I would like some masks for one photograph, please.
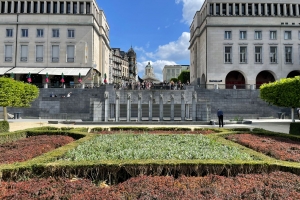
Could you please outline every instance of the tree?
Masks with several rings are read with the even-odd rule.
[[[172,82],[177,83],[178,81],[178,79],[176,78],[171,78],[170,81],[174,81]]]
[[[183,71],[182,71],[178,77],[178,80],[182,81],[180,82],[183,83],[187,83],[188,80],[190,83],[190,71],[189,70],[185,70]]]
[[[297,76],[293,78],[285,78],[271,83],[263,84],[260,88],[260,98],[269,103],[270,104],[275,105],[281,107],[288,107],[292,108],[292,119],[294,122],[294,108],[300,107],[300,77],[298,76]]]
[[[34,85],[27,83],[26,83],[9,78],[1,77],[0,80],[0,104],[3,108],[4,120],[7,120],[7,111],[6,107],[30,107],[30,103],[39,96],[39,89]]]

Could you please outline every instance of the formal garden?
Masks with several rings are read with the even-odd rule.
[[[90,129],[86,128],[59,128],[46,126],[22,131],[0,133],[0,178],[0,199],[300,199],[300,136],[296,134],[286,134],[276,133],[260,129],[237,128],[233,129],[179,128],[117,127],[106,129],[99,127]]]

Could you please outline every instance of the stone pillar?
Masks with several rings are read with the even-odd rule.
[[[216,3],[213,3],[213,15],[216,15]]]
[[[261,12],[261,3],[259,3],[258,6],[258,14],[259,16],[262,15]]]
[[[206,13],[209,17],[210,13],[210,3],[207,3],[206,9],[207,7],[207,13]]]
[[[47,13],[47,1],[44,1],[44,13]]]
[[[181,94],[181,121],[184,121],[185,119],[184,120],[185,116],[185,96],[183,91]]]
[[[277,15],[280,16],[284,13],[281,13],[280,4],[278,2],[277,7]]]
[[[223,4],[221,2],[219,6],[220,10],[220,14],[222,17],[223,13],[223,9],[222,8]]]
[[[249,15],[248,10],[248,3],[246,3],[245,8],[245,15],[248,16]]]
[[[239,15],[242,15],[242,5],[243,4],[239,3]]]
[[[96,122],[102,121],[102,102],[94,101],[93,104],[93,121],[98,121]]]
[[[86,0],[84,3],[84,14],[86,14]]]
[[[26,0],[24,3],[24,13],[27,13],[27,9],[28,3]]]
[[[140,92],[138,95],[138,121],[142,121],[142,95]]]
[[[11,3],[11,12],[9,13],[14,13],[14,7],[15,5],[13,0]]]
[[[300,5],[296,4],[296,16],[299,16],[299,6]]]
[[[67,9],[65,8],[67,8],[67,4],[65,0],[64,2],[64,8],[63,13],[66,14],[67,13]]]
[[[40,8],[41,2],[39,1],[37,2],[38,10],[37,8],[37,13],[40,13]]]
[[[127,93],[127,122],[130,122],[131,120],[131,93]]]
[[[226,3],[226,16],[229,16],[229,3]]]
[[[256,4],[252,3],[252,15],[255,16],[255,5]]]
[[[105,92],[104,94],[105,102],[105,122],[108,122],[109,114],[109,92]]]
[[[159,99],[159,117],[160,121],[163,121],[163,94],[160,94]]]
[[[77,5],[77,13],[75,14],[79,14],[80,12],[80,4],[78,0]]]
[[[171,115],[170,120],[170,121],[174,121],[174,94],[171,94],[170,98],[171,106],[171,110],[170,117]]]
[[[120,92],[116,92],[116,101],[115,105],[116,103],[116,107],[115,110],[116,108],[115,121],[118,122],[120,121]]]
[[[197,94],[195,91],[194,94],[192,96],[192,121],[196,121],[196,108],[197,98]]]
[[[289,4],[290,10],[290,16],[294,16],[293,9],[293,5],[291,4]]]
[[[73,14],[73,1],[71,1],[70,6],[70,13]]]
[[[274,4],[272,2],[271,7],[271,15],[274,16]]]
[[[268,7],[267,3],[263,4],[265,5],[264,8],[265,12],[264,12],[267,17],[268,15],[268,9],[267,5]]]
[[[233,15],[237,15],[235,13],[235,3],[233,3],[233,8],[232,6],[233,11]]]
[[[5,6],[4,13],[7,13],[8,11],[8,1],[5,1]]]
[[[51,6],[50,11],[50,13],[53,13],[54,8],[53,10],[54,6],[54,2],[52,0],[50,6],[51,4],[50,8]]]
[[[151,121],[152,121],[152,111],[153,97],[151,93],[149,96],[149,113],[148,120]]]
[[[283,15],[286,16],[287,16],[287,11],[286,4],[283,4],[283,11],[284,11]]]

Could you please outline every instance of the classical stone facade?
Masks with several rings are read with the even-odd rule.
[[[163,81],[165,81],[169,82],[171,78],[178,78],[178,77],[183,70],[189,70],[189,65],[165,65],[163,69]]]
[[[213,84],[223,85],[224,88],[258,88],[263,83],[271,82],[281,78],[292,77],[300,74],[300,4],[298,0],[290,0],[286,1],[278,0],[254,0],[250,1],[244,0],[232,0],[228,1],[212,0],[206,0],[200,10],[196,12],[192,23],[190,27],[190,70],[191,74],[190,78],[192,84],[207,87]]]
[[[97,5],[96,1],[92,0],[71,1],[46,1],[37,0],[33,1],[0,1],[0,32],[2,36],[0,39],[0,64],[0,75],[7,74],[14,74],[14,78],[26,81],[26,76],[30,71],[33,83],[40,84],[45,83],[47,74],[49,82],[56,82],[63,72],[66,84],[76,83],[80,82],[79,78],[85,83],[102,80],[105,73],[109,74],[109,26],[103,11]]]

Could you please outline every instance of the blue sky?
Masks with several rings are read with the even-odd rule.
[[[149,61],[153,67],[156,78],[162,81],[162,70],[165,65],[180,64],[189,65],[190,63],[189,59],[190,57],[188,48],[190,35],[189,34],[189,28],[196,11],[200,9],[204,0],[125,0],[97,0],[97,4],[104,12],[110,28],[110,46],[113,48],[120,48],[124,51],[128,51],[132,45],[137,54],[138,70],[138,75],[143,78],[144,74],[144,69]]]

